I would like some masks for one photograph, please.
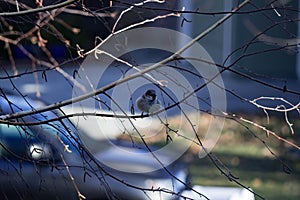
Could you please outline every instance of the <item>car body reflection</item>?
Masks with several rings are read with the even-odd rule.
[[[76,130],[66,118],[63,122],[56,121],[45,124],[39,124],[27,126],[19,124],[15,125],[8,125],[0,122],[0,199],[78,199],[78,191],[88,199],[103,199],[108,198],[115,199],[172,199],[177,198],[176,194],[183,190],[186,177],[185,166],[181,163],[175,163],[169,166],[165,169],[151,170],[157,163],[149,162],[142,158],[127,158],[126,151],[129,150],[147,153],[150,152],[142,145],[137,146],[130,143],[113,140],[114,146],[106,148],[92,156],[84,151],[82,144],[76,134]],[[43,106],[43,103],[29,99],[25,101],[23,97],[19,97],[11,95],[0,96],[1,115],[27,110]],[[15,122],[37,122],[55,117],[54,113],[48,112],[15,120]],[[121,166],[122,170],[104,164],[109,163]],[[138,171],[143,168],[149,171],[145,173],[134,173],[135,169]],[[124,151],[116,151],[115,146]],[[105,146],[105,141],[98,144]],[[160,191],[154,192],[155,188]],[[131,169],[129,172],[125,169]]]

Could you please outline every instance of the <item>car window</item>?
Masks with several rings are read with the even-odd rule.
[[[32,133],[28,128],[24,128],[22,127],[3,124],[0,124],[0,137],[1,145],[0,149],[1,155],[19,156],[24,157],[26,153],[26,147],[28,147],[30,143],[34,140],[34,137]]]
[[[0,124],[0,156],[5,156],[11,158],[17,159],[21,159],[40,160],[51,161],[55,160],[52,149],[51,144],[46,140],[44,140],[38,136],[40,131],[46,131],[40,128],[38,129],[30,129],[25,126],[16,126],[10,125]],[[31,132],[34,131],[35,133]]]

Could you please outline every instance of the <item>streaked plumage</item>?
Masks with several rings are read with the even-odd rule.
[[[140,111],[148,113],[152,113],[160,109],[160,102],[157,98],[157,96],[155,90],[151,89],[150,89],[146,91],[142,96],[138,98],[136,102],[137,106]]]

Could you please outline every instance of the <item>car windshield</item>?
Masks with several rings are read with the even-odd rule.
[[[8,125],[4,124],[0,124],[0,142],[1,140],[0,154],[1,156],[6,155],[4,156],[24,157],[26,154],[26,150],[29,146],[29,145],[35,141],[35,137],[31,130],[29,128],[25,127]]]
[[[51,160],[58,159],[57,155],[53,154],[53,149],[57,149],[54,144],[58,139],[58,136],[60,132],[59,128],[48,125],[24,126],[16,126],[12,125],[0,124],[0,156],[2,157],[18,159],[28,159],[33,160],[47,159],[51,158]]]

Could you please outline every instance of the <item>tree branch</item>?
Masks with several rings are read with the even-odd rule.
[[[66,1],[52,5],[47,6],[43,7],[35,8],[29,10],[25,10],[13,12],[4,12],[0,13],[0,17],[18,16],[31,14],[36,13],[47,11],[59,8],[70,5],[71,4],[80,0],[68,0]]]

